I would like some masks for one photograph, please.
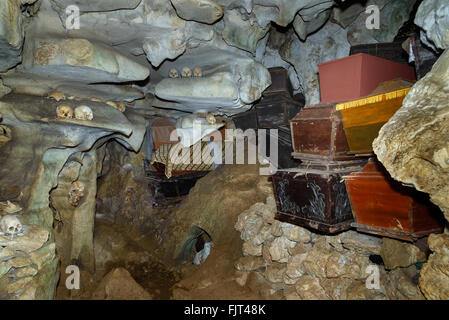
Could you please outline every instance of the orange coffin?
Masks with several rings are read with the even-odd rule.
[[[354,217],[356,221],[353,225],[360,231],[411,241],[432,233],[439,233],[443,231],[442,214],[436,206],[430,203],[426,194],[419,192],[413,188],[405,186],[393,179],[382,165],[375,158],[371,158],[364,168],[359,172],[354,172],[344,178]]]

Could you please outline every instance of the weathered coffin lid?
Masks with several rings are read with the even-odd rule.
[[[374,158],[370,158],[367,163],[363,168],[363,169],[357,172],[352,172],[350,175],[341,177],[345,180],[362,180],[379,179],[379,178],[383,179],[387,178],[388,179],[392,179],[388,172],[386,170],[379,161]]]
[[[367,161],[362,159],[363,160],[343,161],[324,161],[322,162],[314,161],[303,163],[296,168],[282,169],[277,170],[277,172],[282,172],[304,174],[315,174],[338,173],[347,173],[353,171],[358,171]]]
[[[328,109],[332,109],[332,111],[328,114],[333,114],[337,112],[336,107],[336,103],[325,103],[323,104],[318,104],[314,105],[306,106],[303,108],[301,110],[295,117],[288,121],[291,122],[289,123],[296,122],[301,120],[305,120],[303,118],[303,116],[311,113],[314,111],[319,110],[323,112],[323,116],[319,117],[318,115],[314,117],[306,118],[308,120],[319,119],[323,119],[324,114],[324,112]]]

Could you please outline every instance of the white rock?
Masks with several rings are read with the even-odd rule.
[[[296,242],[290,240],[283,236],[273,240],[269,249],[270,254],[273,261],[277,261],[283,263],[287,263],[290,256],[290,255],[288,251],[289,248],[293,248],[296,244]]]
[[[449,28],[449,3],[444,0],[424,0],[419,7],[415,19],[415,24],[422,28],[425,32],[426,39],[431,41],[438,49],[445,49],[449,47],[449,35],[447,31]]]

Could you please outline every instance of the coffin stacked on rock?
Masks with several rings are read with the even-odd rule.
[[[293,169],[280,170],[272,178],[277,201],[278,210],[276,219],[328,233],[334,233],[348,229],[353,225],[362,230],[375,231],[379,234],[407,239],[415,238],[440,229],[433,224],[425,226],[426,207],[420,207],[414,198],[387,197],[385,183],[369,184],[355,183],[344,184],[343,175],[360,179],[356,173],[362,170],[368,160],[366,156],[372,152],[371,142],[377,135],[378,131],[400,106],[414,79],[413,68],[386,60],[364,54],[360,54],[320,65],[320,83],[322,95],[322,104],[304,107],[290,122],[292,134],[293,156],[302,161],[301,165]],[[399,232],[391,222],[397,220],[407,225]],[[352,201],[352,210],[346,187],[354,186]],[[376,201],[368,201],[371,193],[376,196]],[[373,217],[377,211],[386,218]],[[405,80],[390,81],[401,75]],[[371,207],[371,211],[364,210],[364,203]],[[407,205],[415,208],[406,213]],[[338,109],[345,110],[344,118]],[[359,190],[365,197],[357,196]],[[353,212],[358,219],[355,224]],[[355,100],[347,103],[341,101]],[[387,82],[379,86],[382,81]]]
[[[252,110],[238,114],[233,117],[234,122],[237,128],[242,130],[253,129],[267,129],[266,142],[268,156],[271,152],[270,147],[270,133],[269,129],[278,129],[278,168],[287,168],[299,165],[300,162],[291,157],[291,152],[292,148],[291,141],[291,135],[289,122],[301,109],[304,105],[303,95],[296,95],[293,98],[293,89],[286,69],[279,67],[269,68],[272,83],[263,93],[261,100],[253,106]]]
[[[372,143],[377,136],[381,128],[395,113],[400,108],[405,97],[414,84],[399,78],[389,81],[383,82],[370,96],[336,105],[336,109],[340,111],[343,122],[344,129],[349,148],[349,153],[354,154],[373,154]]]
[[[362,160],[356,161],[324,161],[320,162],[314,161],[308,162],[304,161],[299,167],[289,169],[279,170],[272,178],[278,211],[275,217],[277,220],[315,229],[327,233],[334,233],[349,229],[354,221],[351,209],[350,203],[342,177],[353,172],[361,169],[366,162]]]
[[[366,161],[358,159],[353,155],[348,155],[349,148],[346,139],[340,114],[336,111],[335,104],[329,103],[304,108],[290,121],[292,136],[293,151],[292,156],[302,162],[298,167],[289,169],[279,170],[272,178],[278,209],[276,219],[297,225],[312,228],[327,233],[334,233],[349,229],[353,220],[350,204],[342,176],[361,169]]]
[[[360,172],[354,172],[344,178],[356,222],[354,226],[360,231],[411,241],[432,233],[441,233],[444,225],[443,216],[439,208],[430,203],[427,195],[414,189],[403,185],[393,179],[379,161],[372,157]]]

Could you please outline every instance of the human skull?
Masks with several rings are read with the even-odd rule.
[[[71,107],[66,105],[59,105],[56,110],[57,118],[62,119],[69,119],[73,118],[73,111]]]
[[[194,77],[202,77],[202,71],[201,67],[198,66],[194,68],[193,73]]]
[[[75,108],[75,118],[79,120],[93,120],[93,113],[91,109],[87,106],[83,106],[85,105]]]
[[[183,67],[182,69],[181,76],[184,78],[188,77],[192,77],[192,72],[190,68],[188,67]]]
[[[174,68],[173,68],[169,70],[169,74],[168,74],[170,78],[178,78],[179,76],[179,75],[178,71]]]
[[[212,113],[208,113],[206,116],[206,120],[208,124],[212,125],[216,123],[216,119],[214,115]]]
[[[15,216],[8,215],[3,217],[0,221],[0,228],[1,232],[5,235],[16,236],[21,234],[23,230],[23,226],[19,219]]]
[[[76,181],[72,183],[68,196],[69,201],[72,206],[77,207],[82,197],[84,197],[84,192],[85,188],[83,183],[80,181]]]

